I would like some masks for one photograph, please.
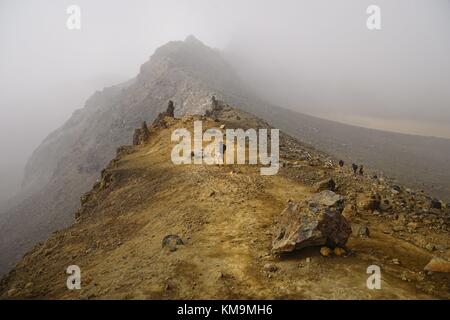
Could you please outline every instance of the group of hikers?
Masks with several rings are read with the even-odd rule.
[[[355,174],[364,175],[364,169],[363,165],[358,166],[357,164],[353,163],[352,166],[351,166],[354,173]],[[339,166],[342,167],[343,167],[345,163],[343,162],[345,161],[341,160],[339,162]]]

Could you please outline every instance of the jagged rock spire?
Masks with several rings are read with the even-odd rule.
[[[145,142],[148,138],[150,134],[147,124],[144,120],[141,125],[141,128],[136,129],[133,136],[133,145],[139,145]]]
[[[174,106],[174,102],[171,100],[169,100],[168,105],[166,111],[160,113],[157,117],[153,123],[153,126],[159,126],[166,127],[164,119],[166,117],[174,117],[174,111],[175,107]]]

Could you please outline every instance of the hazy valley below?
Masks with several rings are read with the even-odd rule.
[[[450,139],[450,127],[448,124],[439,122],[423,121],[407,119],[383,118],[379,118],[371,116],[355,115],[332,113],[308,113],[314,116],[325,119],[351,125],[372,129],[406,134]]]

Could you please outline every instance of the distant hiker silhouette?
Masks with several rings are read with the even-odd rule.
[[[360,175],[364,175],[364,172],[363,165],[360,165],[359,172]]]
[[[344,166],[344,161],[342,160],[339,161],[339,166],[342,167]]]
[[[215,96],[212,96],[211,100],[212,104],[212,105],[214,108],[218,107],[218,101]]]
[[[226,146],[224,143],[220,142],[219,145],[219,150],[217,150],[216,157],[216,162],[219,164],[223,164],[224,154],[225,154]]]
[[[355,174],[356,174],[358,169],[358,165],[357,165],[353,163],[352,166],[352,168]]]
[[[168,105],[168,107],[166,111],[167,115],[171,117],[174,117],[174,104],[172,100],[169,100]]]

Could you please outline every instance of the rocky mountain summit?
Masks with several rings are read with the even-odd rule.
[[[449,233],[450,209],[422,192],[393,185],[384,179],[353,171],[350,166],[283,133],[280,137],[281,168],[276,176],[260,176],[259,165],[174,165],[171,160],[171,134],[177,128],[192,128],[194,121],[202,121],[204,128],[269,128],[267,122],[224,103],[207,115],[173,116],[167,111],[146,129],[145,138],[140,134],[139,143],[118,148],[116,156],[102,171],[100,180],[82,197],[75,223],[66,229],[53,233],[48,240],[34,247],[0,283],[0,296],[7,299],[24,298],[96,299],[107,298],[132,299],[235,299],[239,298],[316,299],[411,299],[450,298],[450,275],[448,271],[450,252]],[[65,269],[72,264],[81,268],[81,290],[67,290]],[[377,265],[381,270],[381,290],[372,290],[367,287],[367,267]]]

